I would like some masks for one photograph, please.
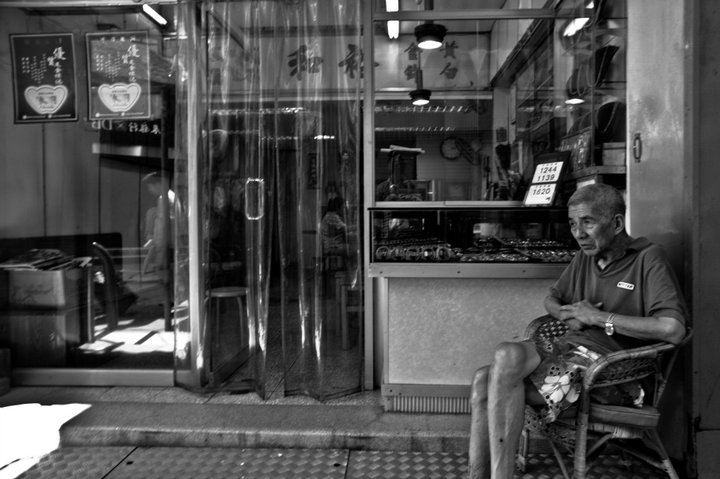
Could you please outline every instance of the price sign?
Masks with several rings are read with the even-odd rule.
[[[565,164],[565,160],[557,160],[558,156],[554,156],[551,160],[540,163],[536,166],[532,180],[525,197],[524,206],[550,206],[554,203]]]
[[[537,165],[533,178],[531,183],[545,183],[556,182],[559,180],[562,169],[563,163],[562,161],[556,161],[554,162],[544,163]]]
[[[529,188],[524,202],[526,206],[548,205],[552,204],[557,185],[557,183],[548,183],[546,184],[532,184]]]

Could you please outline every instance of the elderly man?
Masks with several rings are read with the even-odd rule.
[[[584,358],[649,342],[662,341],[677,344],[684,338],[687,312],[677,280],[662,250],[644,238],[633,238],[625,230],[625,201],[617,190],[605,184],[595,184],[578,189],[567,202],[570,229],[582,252],[576,256],[551,289],[543,305],[552,317],[566,321],[571,331],[562,339],[539,344],[528,341],[502,343],[496,348],[492,364],[478,369],[473,380],[471,402],[472,413],[469,458],[470,478],[512,478],[515,457],[523,424],[525,404],[542,407],[546,420],[551,421],[575,400],[580,386]],[[603,400],[616,404],[638,403],[643,399],[639,383],[628,387],[604,388]]]

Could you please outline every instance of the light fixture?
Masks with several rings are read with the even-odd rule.
[[[389,39],[397,39],[399,36],[399,21],[395,20],[389,20],[391,21],[387,21],[387,30]]]
[[[447,33],[447,29],[443,25],[427,22],[415,27],[415,34],[417,41],[418,47],[422,49],[436,49],[442,46],[445,34]]]
[[[563,36],[568,37],[572,37],[586,26],[586,24],[590,21],[590,17],[582,17],[578,18],[569,19],[562,30]]]
[[[569,105],[577,105],[585,103],[585,99],[578,97],[572,97],[565,100],[565,103]]]
[[[427,105],[430,100],[431,91],[426,89],[419,88],[414,90],[410,92],[410,96],[412,104],[416,106],[420,106]]]
[[[412,104],[416,106],[422,106],[428,104],[430,100],[431,91],[423,88],[423,83],[421,63],[421,55],[418,51],[418,61],[416,73],[415,77],[416,83],[416,89],[410,92],[409,95],[411,99]]]
[[[144,13],[150,17],[150,18],[161,26],[167,25],[168,21],[158,12],[154,9],[148,4],[143,4],[142,9]]]
[[[387,23],[387,27],[388,37],[391,39],[397,39],[399,36],[399,21],[395,20],[388,20]],[[397,12],[399,9],[399,0],[386,0],[386,12]]]

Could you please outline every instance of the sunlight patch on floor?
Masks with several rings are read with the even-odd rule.
[[[60,436],[59,431],[63,424],[89,408],[90,404],[42,405],[34,403],[0,407],[0,479],[15,478],[38,462],[41,457],[58,448]]]

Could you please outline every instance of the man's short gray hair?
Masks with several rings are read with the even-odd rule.
[[[625,215],[626,211],[626,203],[621,193],[615,188],[609,185],[601,183],[597,183],[582,187],[575,191],[568,201],[568,207],[575,206],[581,204],[588,204],[594,213],[608,218],[612,218],[617,214]]]

